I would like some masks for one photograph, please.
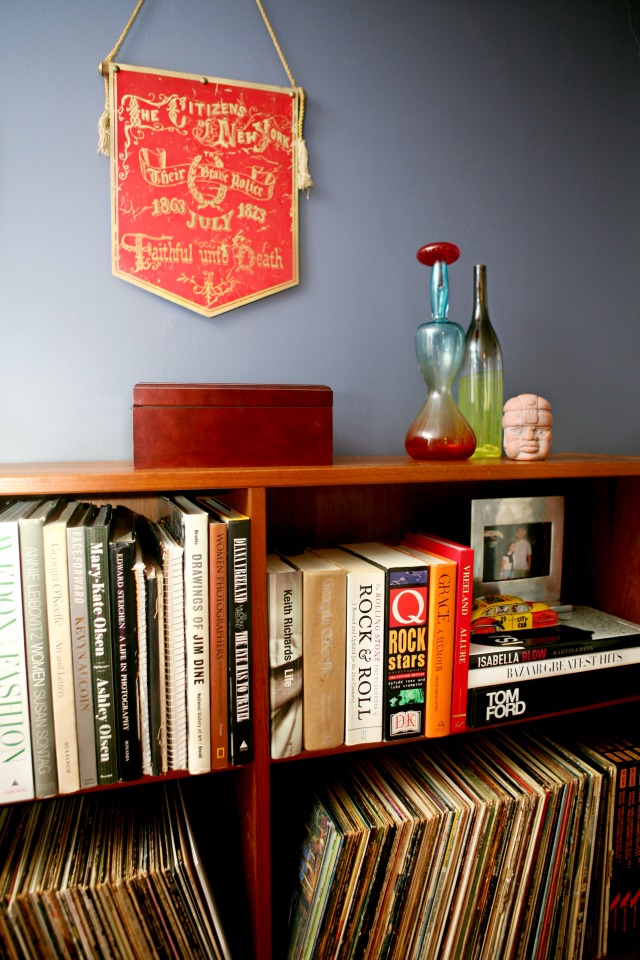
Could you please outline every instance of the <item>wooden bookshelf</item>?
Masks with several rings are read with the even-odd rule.
[[[272,546],[331,546],[344,540],[396,539],[410,527],[442,532],[453,539],[469,540],[471,501],[476,498],[520,497],[562,494],[565,499],[563,597],[640,622],[640,458],[559,454],[541,462],[485,461],[423,463],[400,457],[337,458],[332,466],[138,470],[124,462],[6,464],[0,468],[0,498],[60,494],[127,504],[142,512],[153,513],[154,497],[167,492],[224,491],[227,500],[252,518],[253,664],[255,759],[251,765],[207,776],[213,791],[219,776],[234,778],[241,835],[239,839],[255,959],[266,960],[275,955],[272,902],[272,793],[275,778],[294,764],[303,778],[307,755],[283,763],[270,761],[270,750],[265,555]]]

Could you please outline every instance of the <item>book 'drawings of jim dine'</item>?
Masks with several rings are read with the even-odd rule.
[[[112,126],[111,157],[113,272],[116,276],[209,317],[298,284],[297,187],[297,148],[298,99],[294,90],[111,63],[109,72]]]

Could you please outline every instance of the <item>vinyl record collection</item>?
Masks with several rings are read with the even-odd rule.
[[[82,958],[117,957],[123,960],[138,960],[142,957],[188,957],[194,960],[231,960],[214,902],[202,871],[178,783],[172,782],[161,786],[104,792],[0,808],[0,955],[7,960],[27,960],[46,957]]]
[[[630,743],[551,739],[541,730],[497,731],[442,743],[436,742],[358,758],[340,776],[317,791],[305,833],[291,905],[288,959],[311,958],[426,960],[490,960],[595,958],[637,949],[640,942],[635,917],[638,892],[637,776],[640,754]]]

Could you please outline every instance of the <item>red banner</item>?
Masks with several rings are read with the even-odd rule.
[[[209,317],[298,284],[296,153],[297,99],[294,90],[112,64],[110,70],[112,134],[111,160],[114,275]]]

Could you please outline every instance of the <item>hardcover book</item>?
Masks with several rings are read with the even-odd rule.
[[[56,753],[47,614],[43,537],[43,525],[58,507],[59,499],[41,501],[35,508],[24,515],[18,520],[23,593],[24,622],[31,725],[32,747],[36,798],[43,798],[55,795],[58,791],[57,762]]]
[[[136,547],[137,539],[135,513],[122,506],[115,508],[108,545],[109,575],[109,585],[113,639],[114,700],[116,723],[116,739],[118,755],[118,778],[125,781],[138,779],[142,773],[142,756],[139,711],[138,681],[139,673],[138,634],[135,575]]]
[[[84,503],[69,522],[67,528],[67,546],[73,675],[80,781],[81,789],[97,786],[97,765],[93,681],[91,665],[91,642],[89,632],[89,603],[88,596],[85,527],[96,511],[96,506]]]
[[[252,762],[254,747],[253,735],[252,680],[252,621],[251,598],[251,533],[250,518],[214,497],[198,497],[197,502],[213,516],[227,525],[227,582],[228,651],[229,673],[229,752],[231,763],[236,765]]]
[[[302,575],[300,571],[272,552],[266,557],[270,687],[271,755],[275,759],[298,755],[302,750],[303,715],[302,710]]]
[[[171,498],[163,498],[163,508],[166,513],[166,522],[173,535],[183,548],[185,641],[186,651],[188,742],[188,770],[194,774],[211,771],[210,689],[209,634],[209,567],[208,515],[206,511],[186,497],[179,495]]]
[[[210,639],[211,707],[211,769],[220,769],[227,766],[229,755],[229,627],[227,614],[228,604],[228,564],[227,523],[209,514],[209,605]]]
[[[147,638],[148,674],[147,692],[151,759],[151,772],[155,777],[168,772],[169,768],[167,721],[165,638],[164,613],[165,609],[164,586],[164,577],[160,565],[154,558],[144,555],[144,568]]]
[[[164,676],[164,713],[166,720],[166,761],[168,770],[188,770],[186,684],[186,652],[184,634],[184,597],[183,548],[162,522],[149,521],[143,526],[144,534],[143,547],[157,563],[162,574],[162,596],[163,600],[161,641]],[[152,667],[150,667],[151,683],[157,682]]]
[[[305,750],[318,750],[334,748],[344,743],[346,617],[346,571],[308,551],[293,555],[283,554],[284,559],[302,573],[302,592],[303,744]]]
[[[75,695],[74,687],[67,540],[67,525],[83,510],[76,501],[64,502],[44,525],[43,530],[47,616],[49,636],[49,651],[52,681],[52,696],[59,793],[70,793],[80,789],[80,777]]]
[[[468,724],[472,727],[488,726],[511,721],[550,715],[591,706],[602,705],[624,700],[638,693],[640,678],[640,663],[630,663],[620,666],[613,665],[605,669],[595,668],[557,676],[548,676],[534,680],[502,683],[470,689],[468,699]]]
[[[381,741],[383,736],[384,666],[384,607],[385,585],[384,571],[374,564],[343,549],[327,548],[312,551],[319,556],[345,569],[347,577],[346,620],[346,676],[345,743],[349,745]]]
[[[375,564],[385,572],[385,679],[383,711],[383,739],[393,740],[424,735],[426,715],[427,651],[429,572],[428,564],[398,549],[375,542],[342,544],[346,550]]]
[[[29,703],[22,595],[22,582],[18,520],[36,507],[36,501],[17,501],[0,512],[0,587],[2,598],[0,606],[0,716],[3,732],[0,744],[0,803],[31,800],[35,796],[30,727]]]
[[[109,504],[100,506],[84,527],[85,541],[89,632],[95,727],[97,774],[99,784],[109,784],[118,780],[118,772],[113,655],[113,643],[110,596],[108,547],[113,511]]]
[[[456,587],[455,631],[452,682],[451,732],[460,732],[466,728],[467,677],[469,666],[469,652],[473,585],[474,551],[472,547],[456,543],[445,538],[422,532],[407,532],[403,539],[404,543],[456,562],[457,566]]]
[[[414,546],[402,545],[401,549],[422,560],[429,565],[429,588],[428,611],[425,733],[431,737],[448,735],[451,729],[452,693],[455,635],[457,562],[428,552]]]

